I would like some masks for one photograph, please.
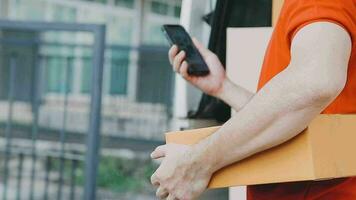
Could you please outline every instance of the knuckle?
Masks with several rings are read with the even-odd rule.
[[[159,175],[158,177],[157,174],[153,174],[151,177],[151,183],[154,184],[155,184],[160,181]]]
[[[160,151],[162,147],[163,146],[157,146],[155,149],[155,151]]]
[[[179,58],[182,59],[184,57],[185,53],[186,52],[182,51],[179,53]]]
[[[155,152],[159,151],[159,148],[157,147],[152,151]]]

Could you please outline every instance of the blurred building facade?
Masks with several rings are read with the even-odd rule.
[[[174,76],[170,69],[166,55],[167,49],[165,39],[160,31],[160,26],[165,23],[178,23],[181,7],[181,0],[26,0],[0,0],[0,19],[27,21],[40,21],[74,23],[92,23],[105,24],[107,28],[107,44],[105,56],[103,91],[102,134],[107,135],[162,140],[162,132],[169,130],[174,80]],[[21,57],[19,65],[28,67],[21,69],[20,77],[15,86],[15,100],[14,107],[15,113],[22,113],[14,116],[14,120],[20,123],[31,124],[31,97],[33,93],[32,76],[42,77],[40,92],[41,100],[39,124],[49,128],[61,127],[62,123],[63,107],[59,106],[64,104],[64,93],[68,93],[68,129],[75,132],[81,132],[87,129],[87,122],[91,72],[89,66],[91,62],[91,52],[90,45],[93,41],[90,35],[84,33],[50,32],[42,34],[34,32],[16,32],[8,30],[0,32],[1,37],[11,41],[14,37],[35,43],[28,47],[1,48],[1,74],[0,99],[6,99],[9,68],[11,54]],[[0,110],[7,110],[7,105],[4,100],[0,102]],[[36,64],[43,66],[40,70],[33,70]],[[0,119],[5,120],[7,116],[0,114]],[[35,64],[34,57],[40,58]]]

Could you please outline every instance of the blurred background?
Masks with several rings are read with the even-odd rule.
[[[194,88],[187,85],[180,77],[176,77],[172,71],[167,58],[168,45],[160,29],[162,23],[183,24],[191,34],[201,40],[219,55],[223,63],[225,58],[225,31],[227,26],[271,26],[271,2],[267,0],[246,1],[184,0],[0,0],[0,199],[101,199],[146,200],[155,199],[155,191],[148,180],[159,164],[150,161],[149,154],[156,146],[164,143],[164,133],[173,130],[180,130],[220,124],[229,118],[230,108],[214,98],[202,94]],[[228,199],[226,190],[219,190],[209,197],[213,199]]]

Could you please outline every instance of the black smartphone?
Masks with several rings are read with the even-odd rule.
[[[186,56],[185,60],[187,61],[188,65],[188,73],[189,75],[200,76],[204,76],[208,74],[209,74],[209,69],[207,65],[198,50],[193,43],[192,39],[191,38],[185,29],[180,25],[168,25],[168,24],[162,26],[162,30],[164,34],[168,40],[171,46],[175,44],[176,45],[178,46],[179,51],[185,50]]]

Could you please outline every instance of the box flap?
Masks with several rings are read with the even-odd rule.
[[[209,188],[228,187],[232,186],[260,184],[269,183],[284,182],[302,180],[309,180],[313,179],[313,165],[311,157],[311,150],[307,140],[308,140],[307,133],[302,133],[293,139],[281,145],[258,154],[222,169],[215,173],[210,182]],[[219,128],[217,127],[208,128],[191,130],[178,132],[174,132],[166,134],[167,143],[174,143],[191,145],[212,134]]]

